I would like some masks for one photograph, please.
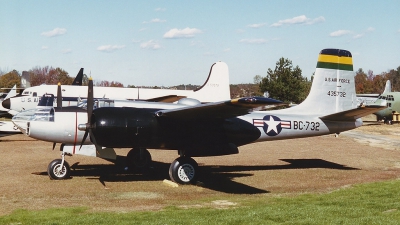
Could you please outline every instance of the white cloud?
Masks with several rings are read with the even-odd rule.
[[[314,19],[307,18],[305,15],[301,15],[301,16],[294,17],[289,19],[280,20],[277,22],[272,24],[271,26],[274,27],[279,27],[285,25],[302,24],[309,25],[314,24],[320,22],[324,22],[325,20],[325,18],[321,16]]]
[[[247,27],[254,28],[258,28],[262,27],[266,25],[266,23],[260,23],[258,24],[253,24],[247,25]]]
[[[242,39],[238,42],[244,43],[253,44],[264,44],[268,42],[266,39]]]
[[[369,27],[368,29],[367,27],[367,32],[371,32],[375,31],[375,28],[371,27]]]
[[[162,20],[158,18],[154,18],[156,19],[153,19],[149,21],[144,21],[143,24],[152,23],[162,23],[166,22],[166,20]]]
[[[349,34],[350,33],[352,32],[348,30],[336,30],[338,31],[331,32],[329,35],[329,36],[334,37],[338,37]]]
[[[125,45],[101,45],[103,46],[99,46],[97,49],[97,50],[105,52],[113,52],[113,51],[125,48]]]
[[[162,11],[166,11],[166,8],[157,8],[154,10],[159,12]]]
[[[240,33],[245,33],[245,30],[241,29],[237,29],[236,32],[237,33],[242,34]]]
[[[357,39],[361,38],[366,34],[363,33],[361,34],[357,34],[353,36],[353,39]]]
[[[353,39],[358,39],[363,37],[368,33],[374,32],[375,30],[376,29],[372,27],[368,27],[370,28],[367,28],[365,32],[360,34],[355,35],[354,34]]]
[[[154,49],[152,50],[160,49],[161,47],[161,45],[157,42],[153,40],[150,40],[146,42],[142,42],[140,45],[140,48],[147,49]]]
[[[190,28],[189,27],[182,29],[178,29],[176,28],[172,29],[165,33],[163,37],[166,38],[191,38],[195,36],[195,34],[199,34],[203,32],[202,31],[196,28]]]
[[[50,48],[47,46],[42,46],[41,48],[42,50],[46,50]]]
[[[224,52],[228,52],[232,49],[229,48],[227,48],[222,51]]]
[[[51,37],[62,35],[66,33],[68,31],[64,28],[56,28],[50,31],[42,32],[41,34],[42,36]]]
[[[70,53],[73,51],[70,49],[65,49],[61,51],[63,52],[61,53],[66,54]]]

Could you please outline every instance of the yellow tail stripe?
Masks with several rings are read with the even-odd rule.
[[[320,62],[334,63],[345,64],[352,65],[352,57],[341,57],[332,55],[328,55],[320,54],[318,60]]]

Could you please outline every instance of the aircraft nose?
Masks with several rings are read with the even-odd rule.
[[[7,99],[2,102],[2,106],[7,109],[11,109],[10,108],[11,103],[10,105],[10,99]]]

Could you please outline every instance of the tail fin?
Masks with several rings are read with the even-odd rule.
[[[386,83],[385,88],[382,94],[385,93],[391,92],[391,84],[390,80],[387,80]]]
[[[229,72],[227,64],[223,62],[217,62],[212,65],[210,70],[209,75],[206,81],[200,88],[196,89],[192,95],[189,96],[196,99],[197,96],[201,96],[201,99],[204,99],[203,102],[213,102],[227,100],[231,99],[230,94]]]
[[[346,50],[334,49],[325,49],[320,52],[312,85],[309,95],[301,104],[290,109],[298,111],[299,113],[312,114],[320,116],[327,115],[355,108],[357,103],[356,102],[355,82],[354,78],[355,74],[353,70],[352,56],[350,52]]]
[[[82,86],[83,72],[83,70],[85,69],[81,68],[77,75],[72,83],[72,85]]]
[[[8,99],[17,95],[16,89],[16,85],[13,86],[13,87],[9,92],[4,99],[4,100]]]

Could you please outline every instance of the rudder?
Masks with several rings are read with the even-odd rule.
[[[192,98],[196,98],[196,96],[202,96],[202,99],[206,99],[202,102],[214,102],[227,100],[231,99],[230,94],[229,73],[227,64],[223,62],[217,62],[212,65],[210,70],[209,75],[205,83],[200,87],[194,91],[193,95],[189,96]]]
[[[312,85],[309,95],[301,104],[293,108],[301,112],[299,113],[319,115],[326,115],[352,109],[356,107],[356,99],[355,84],[352,57],[351,53],[347,50],[335,49],[325,49],[320,52]]]

